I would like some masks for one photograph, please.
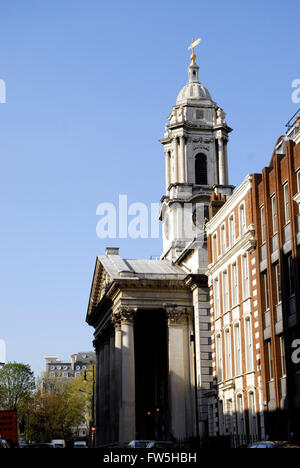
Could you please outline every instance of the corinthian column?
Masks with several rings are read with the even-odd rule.
[[[221,185],[225,185],[225,166],[224,155],[223,140],[222,136],[219,136],[218,139],[219,157],[219,184]]]
[[[178,167],[179,166],[178,161],[178,148],[177,137],[175,137],[174,140],[174,178],[173,183],[177,183],[179,182]]]
[[[121,322],[121,318],[120,313],[114,313],[112,317],[112,321],[114,326],[115,332],[114,337],[115,341],[114,362],[114,367],[115,385],[113,390],[114,394],[113,398],[114,400],[114,440],[120,442],[120,423],[122,400],[122,361],[122,341]]]
[[[120,440],[122,444],[126,443],[135,438],[136,433],[135,416],[135,370],[134,347],[134,318],[137,310],[132,308],[122,308],[121,311],[122,352],[122,400],[120,424]]]
[[[111,330],[110,337],[109,336],[110,342],[109,344],[110,348],[110,358],[109,365],[110,363],[109,374],[109,427],[110,425],[109,436],[110,440],[115,442],[116,441],[114,432],[115,428],[115,403],[114,399],[115,379],[115,335],[114,330]]]
[[[166,179],[166,192],[168,192],[168,189],[171,182],[170,181],[170,156],[169,151],[165,153],[165,169],[166,175],[165,173]]]
[[[189,309],[173,305],[166,304],[165,308],[168,320],[168,340],[169,362],[169,381],[170,397],[171,419],[171,434],[178,440],[182,440],[188,437],[195,435],[195,423],[193,415],[192,376],[191,377],[190,347],[189,332],[190,328],[189,321]]]
[[[100,432],[100,406],[98,403],[100,400],[100,359],[101,349],[100,344],[98,340],[94,340],[94,344],[96,355],[96,383],[95,387],[96,397],[96,402],[95,419],[94,423],[96,427],[96,432],[95,436],[96,436],[95,446],[98,447],[100,444],[99,436]]]
[[[186,171],[185,152],[185,138],[186,137],[182,136],[180,138],[180,151],[181,155],[180,160],[180,170],[181,178],[180,182],[185,184],[186,180]]]
[[[96,446],[101,446],[104,442],[104,432],[105,434],[104,423],[105,420],[104,415],[104,394],[105,390],[104,373],[104,344],[102,340],[100,344],[99,355],[99,373],[98,377],[99,381],[99,393],[97,397],[97,408],[98,418],[96,434]]]

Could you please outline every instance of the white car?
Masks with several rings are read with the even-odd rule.
[[[75,441],[74,444],[73,448],[87,448],[87,445],[85,441]]]
[[[65,440],[63,439],[53,439],[51,442],[51,443],[54,447],[55,448],[66,448]]]
[[[132,440],[128,445],[129,448],[147,448],[148,444],[149,444],[150,440]]]

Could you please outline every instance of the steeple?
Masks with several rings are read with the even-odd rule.
[[[196,56],[194,50],[195,47],[200,43],[201,39],[200,37],[199,39],[195,40],[197,41],[192,40],[192,44],[189,46],[188,50],[192,49],[192,53],[190,59],[191,59],[191,63],[188,70],[189,74],[189,82],[198,82],[198,72],[199,68],[195,61],[196,60]]]
[[[163,258],[169,258],[174,261],[194,239],[203,237],[204,218],[208,216],[208,205],[212,193],[221,193],[227,195],[232,194],[232,187],[228,185],[228,172],[227,149],[228,135],[232,130],[227,125],[224,112],[212,99],[210,93],[199,81],[198,74],[199,68],[197,64],[194,49],[200,42],[200,38],[189,46],[192,51],[191,62],[188,68],[188,82],[178,94],[176,104],[172,109],[165,127],[164,138],[160,141],[164,145],[166,181],[166,194],[162,199],[161,218],[164,229],[164,248]],[[191,214],[185,209],[188,203],[191,207]]]
[[[188,69],[189,83],[199,82],[198,78],[198,74],[199,66],[195,63],[191,63]]]

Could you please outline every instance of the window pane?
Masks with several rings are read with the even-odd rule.
[[[272,214],[272,221],[273,235],[277,233],[277,211],[276,200],[275,195],[274,195],[271,200]]]
[[[230,246],[232,247],[234,245],[235,241],[235,231],[234,218],[232,215],[229,220],[230,237]]]
[[[263,205],[260,209],[261,221],[261,227],[262,243],[266,242],[265,241],[265,218],[264,207]]]
[[[241,236],[245,233],[246,229],[245,209],[244,205],[241,205],[239,209],[240,232],[240,236]]]
[[[289,200],[288,188],[288,186],[287,182],[284,186],[284,202],[285,220],[286,225],[290,220]]]

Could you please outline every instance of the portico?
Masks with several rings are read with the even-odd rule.
[[[114,271],[115,264],[125,262],[119,255],[113,254],[108,250],[106,256],[97,259],[87,322],[95,327],[94,342],[97,358],[97,371],[96,394],[97,405],[96,420],[96,446],[117,443],[123,444],[135,438],[168,439],[184,440],[196,436],[194,355],[192,293],[189,286],[185,283],[186,273],[166,260],[160,261],[126,261],[128,273]],[[100,296],[104,283],[107,284],[105,293]]]

